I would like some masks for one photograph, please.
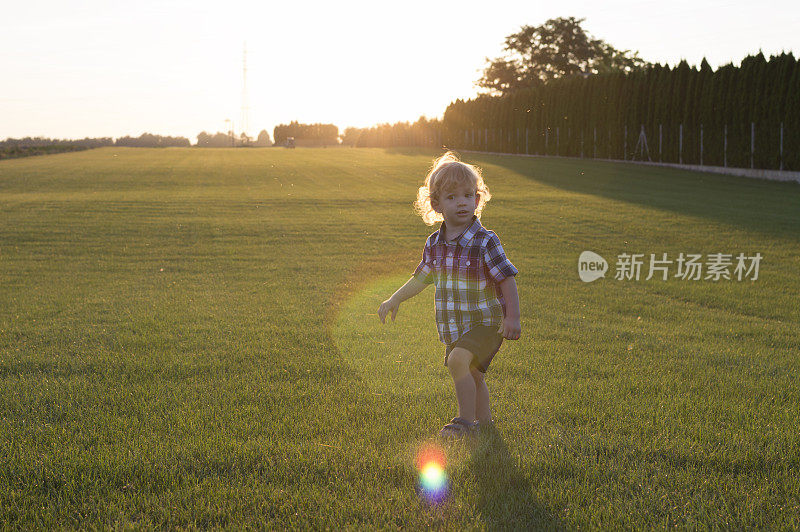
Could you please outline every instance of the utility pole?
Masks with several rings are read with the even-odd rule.
[[[249,129],[249,112],[247,86],[247,65],[246,58],[247,60],[246,42],[245,40],[243,47],[243,80],[242,89],[241,112],[241,132],[246,135]]]

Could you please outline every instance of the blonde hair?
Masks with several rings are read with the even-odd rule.
[[[442,215],[434,210],[431,203],[432,199],[438,201],[442,193],[452,189],[459,185],[469,184],[475,187],[479,202],[475,212],[476,216],[480,218],[483,209],[491,197],[489,190],[484,181],[479,168],[469,164],[461,162],[455,152],[449,151],[435,160],[425,179],[423,186],[419,187],[416,201],[414,203],[414,210],[428,226],[443,221]]]

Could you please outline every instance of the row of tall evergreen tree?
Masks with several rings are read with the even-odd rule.
[[[729,64],[714,71],[704,59],[699,68],[689,66],[684,60],[673,68],[656,64],[634,72],[567,77],[502,96],[481,95],[469,101],[456,100],[447,107],[441,123],[442,142],[449,147],[503,152],[620,159],[648,159],[665,162],[773,169],[800,170],[800,63],[790,52],[766,58],[760,53],[744,59],[739,67]],[[649,153],[638,143],[643,126]]]

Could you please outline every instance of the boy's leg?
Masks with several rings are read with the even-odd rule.
[[[470,369],[476,388],[476,419],[481,423],[485,423],[491,421],[491,413],[489,401],[489,393],[484,374],[476,368],[472,367]]]
[[[470,371],[470,365],[474,355],[469,351],[460,347],[455,347],[450,351],[447,361],[447,366],[453,379],[459,408],[459,417],[471,422],[475,420],[476,406],[476,385]]]

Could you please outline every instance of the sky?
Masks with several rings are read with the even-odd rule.
[[[3,2],[0,26],[0,139],[33,136],[65,138],[140,136],[143,132],[186,137],[194,144],[198,132],[242,131],[243,57],[246,48],[248,120],[247,133],[253,136],[265,128],[272,137],[274,125],[291,121],[335,123],[340,129],[440,117],[451,100],[471,98],[479,92],[475,84],[488,58],[501,57],[504,38],[524,25],[536,26],[555,16],[584,18],[583,29],[619,49],[637,51],[644,60],[674,65],[683,59],[697,66],[705,56],[714,69],[762,50],[767,57],[787,50],[800,55],[800,1],[657,0],[625,1],[567,0],[548,2],[537,0],[456,1],[408,0],[404,2],[348,1],[270,1],[140,0],[136,2],[85,0],[31,0]]]

